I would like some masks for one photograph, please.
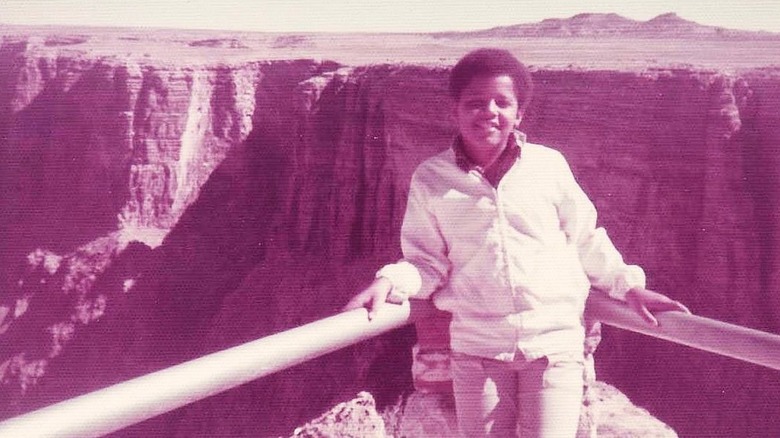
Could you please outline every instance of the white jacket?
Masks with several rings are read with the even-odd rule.
[[[575,180],[566,160],[559,152],[543,146],[522,142],[522,137],[515,136],[521,144],[521,155],[495,188],[476,170],[467,172],[457,165],[455,150],[449,149],[423,162],[413,174],[401,236],[404,260],[381,268],[377,275],[390,279],[395,293],[422,298],[432,297],[436,307],[454,314],[450,328],[452,351],[510,361],[519,353],[529,359],[560,352],[582,352],[584,336],[582,318],[585,302],[591,286],[608,291],[611,296],[622,299],[630,288],[645,286],[645,274],[638,266],[626,265],[603,228],[596,228],[596,209]]]

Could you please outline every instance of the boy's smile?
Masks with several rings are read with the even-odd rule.
[[[455,111],[456,122],[469,158],[477,164],[483,167],[487,167],[500,155],[507,143],[509,136],[521,120],[521,114],[513,80],[507,74],[497,76],[479,76],[474,78],[462,92],[456,104]]]

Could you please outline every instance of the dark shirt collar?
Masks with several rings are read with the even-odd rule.
[[[516,160],[520,158],[522,147],[526,140],[526,136],[521,132],[515,131],[510,134],[508,141],[507,146],[492,164],[483,168],[472,161],[465,152],[463,141],[461,136],[456,137],[453,144],[453,148],[456,162],[459,168],[465,172],[478,171],[495,187],[511,168],[514,164]]]

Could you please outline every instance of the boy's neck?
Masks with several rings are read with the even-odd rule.
[[[524,141],[524,135],[519,132],[512,132],[509,136],[507,140],[501,148],[497,149],[478,149],[469,147],[462,137],[457,137],[455,146],[459,151],[466,158],[470,165],[478,167],[481,169],[486,169],[493,165],[496,161],[505,151],[510,144],[517,144],[518,145]]]
[[[502,153],[503,153],[507,146],[508,141],[503,147],[499,149],[477,150],[472,150],[463,142],[464,152],[473,163],[483,169],[490,167]]]
[[[465,172],[476,170],[483,174],[488,181],[496,188],[498,183],[509,170],[520,156],[525,138],[524,134],[515,131],[510,137],[506,145],[498,156],[493,159],[492,163],[484,167],[476,162],[466,153],[462,139],[458,137],[453,146],[457,166]]]

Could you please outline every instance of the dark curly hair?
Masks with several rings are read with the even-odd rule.
[[[495,48],[481,48],[468,53],[460,59],[450,72],[449,81],[449,90],[451,95],[455,100],[459,99],[463,91],[475,77],[507,75],[513,79],[515,90],[521,111],[525,110],[531,99],[533,89],[533,85],[529,71],[518,59],[507,50]]]

